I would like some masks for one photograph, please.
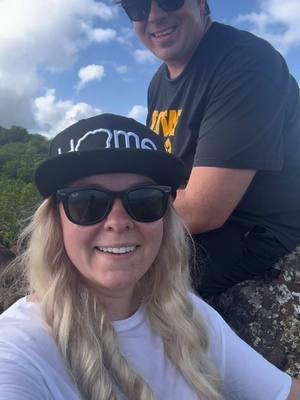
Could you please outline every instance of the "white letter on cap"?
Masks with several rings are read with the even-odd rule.
[[[157,150],[157,148],[154,143],[154,142],[147,138],[144,138],[141,143],[141,147],[142,149],[146,149]]]
[[[95,129],[97,130],[87,132],[84,136],[79,139],[76,146],[75,151],[78,151],[81,144],[88,136],[97,134],[98,133],[106,133],[108,137],[107,136],[106,143],[106,148],[110,148],[111,146],[112,134],[110,130],[102,128],[98,129]]]
[[[72,152],[75,151],[74,146],[74,140],[72,139],[70,139],[70,150],[69,148],[68,152]],[[62,154],[62,151],[60,147],[59,146],[58,151],[57,149],[59,155]]]
[[[120,144],[119,139],[120,136],[123,136],[125,141],[125,147],[127,148],[131,148],[130,143],[130,139],[131,137],[135,139],[135,148],[139,149],[140,147],[140,143],[138,135],[132,132],[128,132],[120,130],[114,130],[114,136],[115,148],[120,148]]]

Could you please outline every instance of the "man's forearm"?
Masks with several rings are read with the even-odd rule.
[[[295,379],[293,379],[292,386],[290,394],[288,398],[288,400],[300,400],[300,381]]]
[[[255,175],[255,171],[212,167],[193,167],[189,180],[185,189],[179,191],[174,204],[175,208],[189,229],[191,233],[196,234],[209,231],[220,228],[230,216],[245,193]]]
[[[177,195],[174,204],[175,209],[184,222],[187,227],[192,234],[197,234],[215,229],[221,226],[213,215],[211,215],[211,211],[208,206],[203,205],[201,208],[201,200],[200,198],[196,208],[194,207],[193,202],[189,196],[186,190],[182,189],[177,191]]]
[[[288,400],[300,400],[300,381],[297,379],[293,379],[292,385],[291,392],[288,398]]]

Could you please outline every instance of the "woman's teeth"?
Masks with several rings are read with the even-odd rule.
[[[119,254],[123,254],[132,252],[136,247],[137,246],[129,246],[125,247],[97,247],[97,251],[98,250],[104,253]]]

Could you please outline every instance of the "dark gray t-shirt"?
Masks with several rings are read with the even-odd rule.
[[[164,136],[166,149],[182,158],[185,164],[187,180],[193,166],[205,166],[242,169],[253,169],[257,172],[251,184],[230,218],[250,229],[256,225],[262,225],[271,230],[286,248],[290,250],[300,243],[300,101],[298,84],[290,74],[283,57],[267,42],[249,33],[218,23],[214,23],[200,43],[193,57],[181,75],[173,81],[169,79],[165,63],[160,67],[150,83],[148,94],[148,113],[147,123],[155,132]]]

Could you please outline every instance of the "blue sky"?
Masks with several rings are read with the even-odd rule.
[[[0,0],[0,125],[7,127],[14,125],[22,125],[32,132],[42,133],[50,137],[76,120],[103,112],[111,112],[132,116],[144,122],[146,113],[146,96],[148,84],[159,63],[135,38],[130,21],[119,7],[114,6],[113,0]],[[293,75],[300,83],[300,0],[209,0],[213,19],[249,30],[269,40],[285,57]]]

